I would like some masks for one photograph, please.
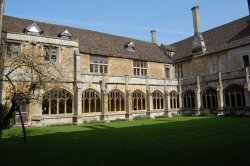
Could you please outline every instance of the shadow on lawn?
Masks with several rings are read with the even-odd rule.
[[[249,142],[250,134],[250,123],[249,119],[241,118],[227,118],[225,119],[219,118],[196,119],[185,121],[169,121],[148,125],[142,122],[139,126],[125,127],[113,127],[109,124],[86,125],[81,128],[84,131],[64,132],[59,132],[51,134],[29,137],[29,141],[26,145],[19,141],[15,141],[8,139],[2,140],[3,142],[0,153],[1,159],[1,163],[8,165],[13,165],[17,164],[22,165],[76,165],[136,165],[166,165],[171,166],[186,165],[245,165],[249,162],[250,146]],[[1,155],[1,151],[7,152]]]

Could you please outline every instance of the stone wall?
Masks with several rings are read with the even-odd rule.
[[[133,60],[131,59],[127,59],[111,57],[108,57],[108,71],[107,75],[114,76],[123,76],[127,75],[129,76],[133,76]],[[148,66],[147,75],[148,77],[159,78],[164,78],[165,76],[165,70],[164,72],[166,65],[169,69],[170,67],[170,78],[175,78],[175,76],[174,65],[170,64],[159,63],[153,62],[148,62]],[[81,70],[80,68],[81,73],[86,74],[90,73],[89,68],[89,63],[90,55],[86,54],[81,54],[81,58],[80,56],[81,62]]]
[[[176,63],[176,67],[178,64],[182,64],[183,68],[183,73],[184,77],[192,77],[210,74],[220,72],[218,71],[224,72],[228,72],[236,70],[244,69],[244,65],[243,56],[248,55],[250,55],[250,45],[246,45],[248,46],[244,46],[220,52],[202,56],[194,58],[190,60],[185,60],[181,62]],[[217,59],[218,66],[218,70],[214,71],[213,69],[212,60],[213,58]],[[226,56],[227,60],[227,67],[224,67],[222,63],[223,56],[225,58]]]

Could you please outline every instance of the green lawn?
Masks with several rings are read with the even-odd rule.
[[[3,132],[0,141],[0,166],[11,165],[19,165],[24,166],[28,165],[41,166],[49,165],[58,166],[74,165],[81,166],[116,166],[123,165],[130,166],[137,165],[149,166],[147,165],[157,166],[161,165],[168,166],[207,165],[212,166],[221,165],[250,166],[250,118],[213,118],[191,117],[178,117],[174,118],[162,118],[150,120],[139,120],[128,122],[127,121],[107,123],[92,124],[77,126],[61,126],[38,128],[27,128],[28,138],[28,143],[22,143],[21,128],[14,128]]]

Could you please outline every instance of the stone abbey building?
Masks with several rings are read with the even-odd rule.
[[[71,123],[81,123],[91,120],[100,120],[131,119],[136,116],[170,116],[174,114],[198,114],[206,108],[219,114],[225,114],[231,110],[238,114],[250,114],[249,70],[250,40],[250,17],[247,16],[205,32],[200,32],[199,21],[199,7],[192,7],[194,27],[194,36],[170,45],[157,46],[156,41],[156,30],[151,30],[152,42],[148,42],[87,30],[51,24],[7,16],[3,16],[2,30],[3,34],[2,39],[3,57],[8,58],[16,58],[24,49],[30,49],[40,52],[44,57],[44,61],[50,61],[55,65],[63,67],[64,78],[59,86],[47,86],[38,102],[23,106],[22,111],[28,125],[45,125]],[[2,83],[1,99],[4,103],[7,97],[6,91],[7,85],[4,79]]]

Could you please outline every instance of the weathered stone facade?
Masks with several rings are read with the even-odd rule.
[[[37,101],[30,103],[23,112],[27,119],[27,124],[35,126],[61,124],[81,124],[87,121],[98,120],[110,121],[118,119],[132,119],[137,116],[146,116],[150,117],[161,116],[171,116],[175,114],[198,114],[206,108],[219,114],[223,114],[233,110],[238,114],[249,114],[250,99],[248,87],[249,83],[249,71],[246,60],[250,53],[250,43],[246,42],[236,46],[230,46],[212,50],[208,41],[208,34],[204,33],[198,40],[203,40],[200,52],[192,52],[193,37],[170,46],[164,46],[158,47],[155,42],[156,38],[154,30],[152,36],[152,43],[89,31],[71,28],[65,30],[63,26],[38,23],[34,24],[32,20],[25,20],[6,16],[3,25],[3,42],[2,46],[5,58],[8,58],[8,51],[12,51],[10,43],[14,44],[19,51],[32,50],[37,52],[44,56],[44,61],[49,56],[49,60],[62,69],[63,77],[62,81],[56,85],[48,83]],[[4,104],[8,97],[7,90],[8,84],[5,79],[2,84],[1,99]],[[202,34],[199,30],[198,19],[195,23],[196,28],[194,36]],[[16,22],[15,26],[9,24],[9,22]],[[31,31],[31,29],[35,27],[37,31]],[[54,53],[47,51],[53,49]]]

